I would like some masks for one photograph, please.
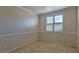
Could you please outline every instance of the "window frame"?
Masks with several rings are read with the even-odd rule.
[[[64,31],[63,24],[64,18],[64,14],[62,13],[63,14],[58,14],[50,16],[47,16],[46,19],[46,25],[45,28],[46,26],[45,30],[51,32],[63,32]],[[56,31],[54,30],[55,24],[58,24],[56,23],[55,22],[55,16],[59,16],[57,15],[62,15],[63,17],[62,18],[62,22],[59,23],[62,24],[62,30],[60,31]],[[47,17],[53,17],[52,21],[53,19],[53,23],[49,24],[47,24]],[[52,31],[47,30],[47,25],[52,25],[53,29]]]

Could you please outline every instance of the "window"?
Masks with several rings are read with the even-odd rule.
[[[63,15],[57,15],[55,16],[47,17],[46,20],[46,31],[62,31],[63,27],[62,29],[63,25],[62,27],[63,17]]]
[[[53,31],[53,25],[52,27],[53,23],[53,17],[47,17],[46,25],[47,24],[46,30],[49,31]]]

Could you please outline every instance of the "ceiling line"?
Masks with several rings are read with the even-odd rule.
[[[20,6],[16,6],[16,7],[21,9],[25,11],[27,11],[33,14],[37,15],[37,13],[27,8],[22,7]]]

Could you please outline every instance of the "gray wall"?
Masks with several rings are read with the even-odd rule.
[[[37,21],[38,23],[37,16],[27,11],[24,11],[16,7],[0,7],[0,34],[8,34],[15,33],[26,32],[33,31],[37,31],[37,26],[38,24]]]

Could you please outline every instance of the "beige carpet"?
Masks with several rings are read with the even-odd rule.
[[[76,49],[76,48],[71,47],[57,44],[47,42],[37,41],[39,42],[35,42],[32,44],[27,45],[29,46],[25,46],[21,48],[16,50],[17,51],[13,51],[13,53],[72,53],[77,52]]]

